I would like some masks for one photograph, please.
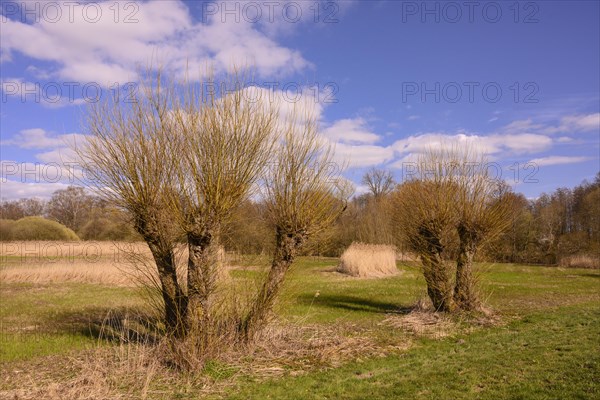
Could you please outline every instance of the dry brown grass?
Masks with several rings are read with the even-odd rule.
[[[561,259],[559,265],[566,268],[575,268],[596,269],[600,269],[600,258],[587,255],[575,255],[571,256],[568,256]]]
[[[411,308],[407,314],[391,314],[379,324],[389,326],[409,333],[417,337],[425,337],[435,339],[441,339],[471,332],[482,327],[500,326],[508,322],[508,318],[503,318],[492,310],[482,307],[476,312],[468,312],[451,314],[440,312],[435,312],[433,306],[428,298],[421,297]]]
[[[44,284],[70,282],[98,284],[120,286],[135,286],[143,277],[138,270],[121,265],[109,262],[98,262],[94,263],[78,262],[72,262],[67,264],[36,264],[13,266],[7,267],[0,270],[0,281],[7,283],[24,282],[38,284]]]
[[[0,242],[0,260],[4,264],[23,263],[34,262],[41,263],[56,262],[60,260],[61,263],[77,260],[83,260],[87,262],[93,262],[100,259],[121,262],[126,254],[132,252],[150,255],[150,251],[144,242],[121,242],[99,241],[78,241],[74,242],[62,241],[13,241],[9,242]]]
[[[399,272],[396,266],[396,252],[394,246],[382,245],[377,245],[358,243],[352,243],[341,256],[337,271],[346,274],[357,277],[368,278],[372,278],[392,276],[398,274]]]
[[[40,241],[20,241],[18,242],[0,242],[0,281],[8,283],[15,282],[41,284],[68,282],[123,286],[147,285],[159,280],[148,246],[144,243],[92,241],[86,242]],[[181,244],[177,250],[177,257],[180,268],[179,279],[185,284],[186,280],[185,267],[188,253],[187,246]],[[218,254],[224,264],[228,262],[225,252],[221,250]],[[222,269],[223,273],[220,279],[226,279],[228,267]]]
[[[265,380],[287,375],[301,375],[312,371],[338,367],[346,362],[367,357],[383,357],[403,352],[412,346],[412,339],[398,335],[384,344],[377,343],[372,330],[352,324],[341,324],[334,326],[311,325],[307,326],[287,325],[273,325],[261,332],[252,348],[234,346],[219,356],[209,373],[197,371],[181,374],[169,366],[172,345],[165,340],[157,343],[122,341],[115,346],[100,346],[91,350],[58,357],[43,358],[23,365],[15,364],[3,371],[0,399],[47,399],[51,400],[76,399],[128,399],[201,398],[205,395],[221,394],[242,383],[245,377],[250,377],[254,380]],[[240,351],[244,352],[247,357],[240,357]]]

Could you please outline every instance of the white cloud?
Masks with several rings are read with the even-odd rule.
[[[335,160],[338,164],[343,165],[347,163],[349,168],[360,167],[366,167],[380,165],[392,160],[394,156],[394,150],[390,147],[370,145],[353,145],[342,143],[337,143],[335,146]]]
[[[60,182],[52,183],[31,183],[9,180],[3,180],[2,185],[3,187],[1,200],[15,200],[23,198],[29,198],[36,197],[42,199],[49,199],[54,192],[58,190],[65,189],[69,186],[69,184]]]
[[[122,83],[136,80],[139,67],[145,68],[149,63],[163,63],[166,69],[181,74],[189,67],[193,78],[200,71],[195,68],[205,69],[212,62],[219,73],[233,63],[240,65],[254,65],[261,76],[280,76],[301,70],[311,65],[299,52],[280,45],[266,33],[259,30],[259,25],[249,23],[243,19],[238,23],[229,18],[224,24],[218,14],[205,21],[194,21],[188,7],[181,1],[128,2],[136,6],[135,23],[124,23],[126,12],[121,9],[120,20],[115,22],[115,4],[112,0],[95,3],[101,10],[101,19],[94,23],[86,21],[81,3],[71,16],[66,9],[59,21],[53,22],[42,19],[31,24],[13,20],[3,21],[1,45],[3,61],[10,60],[12,52],[18,52],[35,59],[52,62],[55,78],[80,82],[96,82],[105,88],[117,82]]]
[[[502,128],[502,131],[508,133],[523,133],[528,132],[546,134],[567,133],[596,132],[600,131],[600,113],[593,113],[591,114],[582,114],[568,115],[561,118],[557,124],[550,124],[534,123],[531,119],[514,121]]]
[[[510,123],[502,128],[502,131],[506,133],[512,133],[519,134],[525,132],[530,132],[539,130],[545,127],[541,124],[536,124],[530,119],[525,120],[517,120]]]
[[[527,133],[523,134],[503,135],[495,135],[488,137],[491,144],[492,143],[499,148],[505,148],[517,154],[542,152],[548,149],[552,146],[552,140],[550,137],[538,134],[532,134]]]
[[[552,145],[552,139],[547,136],[535,134],[492,134],[487,136],[462,133],[453,134],[443,133],[426,133],[418,135],[414,135],[407,138],[396,141],[392,146],[397,153],[403,156],[414,154],[420,154],[432,149],[436,149],[456,145],[464,146],[466,145],[470,146],[475,150],[484,154],[492,157],[507,153],[514,154],[528,154],[541,152],[549,149]],[[393,165],[399,165],[404,161],[400,159],[399,163]]]
[[[573,142],[574,139],[570,137],[562,136],[563,137],[559,137],[556,141],[559,143],[568,143]]]
[[[344,119],[338,120],[328,127],[322,130],[323,136],[332,141],[348,144],[373,144],[380,140],[380,136],[370,131],[365,120],[362,118],[355,118],[351,119]]]
[[[61,147],[67,147],[80,140],[85,140],[85,135],[79,134],[65,134],[53,136],[43,129],[39,128],[32,128],[23,130],[16,134],[10,139],[2,141],[2,145],[5,146],[11,145],[26,149],[45,149]]]
[[[560,125],[556,128],[556,132],[574,132],[587,132],[600,131],[600,113],[596,113],[594,114],[586,114],[566,116],[561,118]]]
[[[578,163],[590,160],[590,157],[578,156],[546,156],[548,157],[543,157],[530,160],[529,162],[541,166],[560,165]]]

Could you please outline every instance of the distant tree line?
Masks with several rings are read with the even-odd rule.
[[[573,188],[559,188],[550,194],[544,193],[536,199],[528,199],[521,193],[506,192],[505,196],[510,199],[513,208],[510,224],[503,234],[486,244],[477,258],[485,261],[558,265],[566,257],[583,255],[600,260],[600,172],[592,183],[585,181]],[[403,186],[395,183],[390,172],[383,170],[371,170],[364,176],[363,183],[369,188],[369,192],[353,197],[346,210],[337,220],[333,227],[316,238],[305,249],[305,254],[337,257],[354,241],[376,244],[394,244],[401,251],[408,251],[409,245],[398,240],[397,227],[392,217],[394,213],[393,196]],[[272,246],[265,234],[268,228],[262,221],[263,206],[259,203],[248,201],[237,211],[235,223],[241,225],[235,231],[243,230],[245,234],[227,237],[228,249],[246,253],[269,252]]]
[[[509,227],[505,233],[487,245],[479,257],[488,261],[541,264],[557,264],[567,257],[578,255],[600,258],[600,172],[592,183],[585,181],[571,189],[559,188],[550,194],[544,193],[536,199],[530,200],[520,193],[510,193],[514,210]],[[348,203],[346,211],[338,218],[332,228],[318,235],[303,249],[304,255],[338,256],[354,241],[376,244],[395,244],[401,251],[409,248],[396,239],[391,200],[393,194],[399,187],[394,181],[390,171],[373,169],[365,174],[363,181],[369,192],[353,197]],[[88,193],[81,187],[72,186],[55,192],[48,201],[32,198],[0,202],[0,218],[4,220],[16,220],[31,216],[41,216],[60,223],[71,229],[83,240],[120,240],[131,241],[142,240],[133,229],[126,213],[110,205],[106,201]],[[223,240],[226,250],[247,254],[272,253],[274,245],[264,204],[247,199],[235,211],[234,216],[225,228]]]

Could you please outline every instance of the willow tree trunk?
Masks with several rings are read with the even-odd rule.
[[[134,212],[134,225],[136,230],[144,239],[150,250],[156,265],[159,279],[161,286],[161,292],[164,303],[164,320],[166,328],[168,334],[178,335],[182,335],[185,329],[184,325],[187,306],[187,298],[183,292],[177,278],[174,252],[175,240],[164,224],[160,214],[152,212],[142,213],[138,213]]]
[[[270,270],[266,279],[248,315],[241,325],[241,333],[244,341],[251,341],[260,328],[265,324],[284,281],[287,272],[295,259],[298,250],[302,245],[306,239],[304,235],[295,233],[289,233],[277,227],[276,240],[276,246]]]
[[[433,253],[422,257],[424,275],[427,286],[427,292],[432,302],[435,311],[450,312],[455,309],[452,295],[453,289],[451,279],[451,274],[446,264],[439,253]]]
[[[218,228],[204,229],[200,234],[194,233],[188,233],[188,248],[189,252],[188,261],[188,301],[186,327],[189,333],[205,332],[211,319],[211,308],[219,271],[219,260],[218,253],[219,247]]]
[[[165,308],[164,313],[165,323],[168,334],[172,334],[176,336],[182,336],[185,331],[185,317],[187,309],[187,298],[183,292],[178,282],[176,271],[175,257],[172,249],[161,249],[159,246],[152,243],[148,243],[157,267],[161,290]]]
[[[456,281],[454,293],[454,300],[459,307],[464,310],[471,311],[478,308],[479,302],[476,290],[476,284],[473,272],[473,261],[478,245],[478,235],[476,231],[469,229],[463,225],[459,225],[458,232],[460,241],[459,252],[457,260]]]
[[[440,236],[440,232],[423,225],[419,232],[421,245],[420,245],[424,276],[426,281],[428,294],[436,311],[449,312],[454,311],[453,290],[451,279],[451,273],[443,259],[442,254],[444,248],[441,242]]]

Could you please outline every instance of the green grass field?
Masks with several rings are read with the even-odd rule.
[[[391,319],[403,320],[414,303],[425,294],[424,282],[415,268],[400,265],[401,275],[383,279],[354,279],[330,271],[337,260],[305,258],[295,264],[277,308],[277,325],[327,332],[332,329],[349,343],[347,354],[337,357],[335,352],[319,357],[303,354],[297,361],[280,346],[267,357],[246,356],[243,365],[226,358],[210,363],[202,374],[179,376],[173,373],[167,377],[152,376],[141,392],[128,386],[126,380],[113,379],[109,394],[98,394],[97,398],[131,398],[332,399],[600,399],[600,271],[502,264],[480,266],[481,284],[487,307],[493,310],[498,323],[473,326],[469,320],[452,321],[441,335],[422,334],[399,325],[385,323]],[[47,283],[2,282],[0,289],[0,336],[2,371],[0,398],[20,399],[46,393],[48,398],[60,398],[60,390],[51,386],[61,381],[78,382],[82,362],[99,351],[121,346],[98,341],[98,328],[109,312],[132,313],[143,305],[139,291],[133,288],[74,282]],[[253,275],[253,271],[234,271],[233,276]]]

